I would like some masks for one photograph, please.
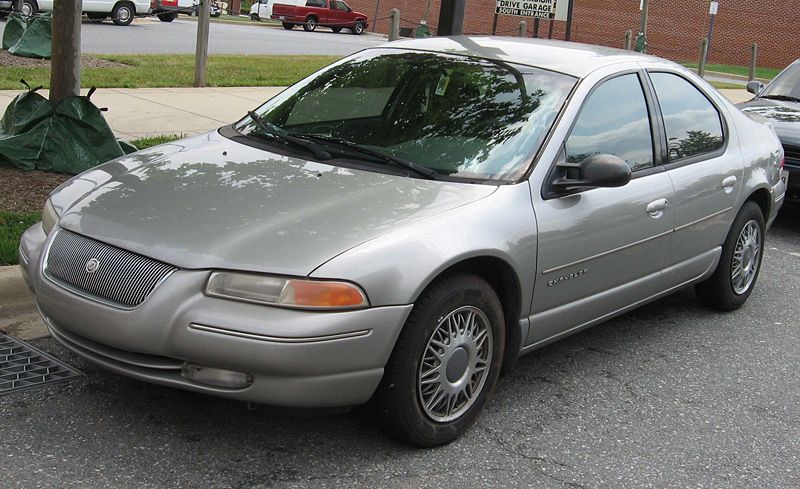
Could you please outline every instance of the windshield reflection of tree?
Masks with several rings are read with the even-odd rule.
[[[292,112],[301,105],[304,97],[325,98],[319,92],[332,92],[338,88],[374,89],[392,87],[393,91],[379,117],[373,119],[327,120],[291,127],[296,131],[313,133],[317,130],[358,143],[381,148],[402,157],[449,174],[460,172],[494,173],[491,168],[483,168],[492,157],[498,146],[508,142],[523,130],[531,114],[539,108],[542,99],[550,93],[541,87],[527,88],[525,78],[510,65],[480,60],[456,59],[425,53],[404,53],[348,62],[331,69],[317,81],[265,114],[270,121],[283,127],[293,117]],[[505,161],[488,166],[504,165]]]

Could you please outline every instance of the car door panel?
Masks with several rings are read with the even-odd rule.
[[[633,179],[622,187],[590,189],[571,195],[548,199],[546,179],[541,195],[533,195],[539,241],[531,321],[527,344],[534,345],[607,316],[657,294],[661,287],[661,275],[674,224],[674,209],[670,204],[675,196],[671,180],[655,163],[654,141],[658,141],[654,129],[656,121],[647,104],[640,72],[618,74],[599,82],[593,92],[589,93],[565,140],[560,158],[571,164],[594,154],[610,154],[625,160],[633,171]]]
[[[666,258],[669,271],[665,276],[665,287],[673,286],[702,276],[713,261],[716,254],[708,252],[722,245],[736,210],[735,205],[742,185],[743,163],[737,141],[729,136],[724,111],[696,86],[677,72],[649,72],[649,75],[662,117],[668,145],[664,149],[667,154],[666,169],[675,190],[674,212],[675,216],[675,230],[672,244]]]

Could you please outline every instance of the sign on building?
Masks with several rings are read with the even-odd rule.
[[[556,20],[567,20],[569,3],[572,0],[497,0],[496,7],[496,14],[503,15],[529,17]]]

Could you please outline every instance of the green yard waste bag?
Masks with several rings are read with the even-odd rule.
[[[52,18],[50,14],[41,14],[27,19],[27,27],[15,44],[8,48],[9,53],[16,55],[25,57],[51,59],[52,37],[51,33],[52,25]]]
[[[13,12],[8,15],[2,39],[2,49],[8,49],[19,41],[27,27],[27,22],[26,17],[19,12]]]
[[[0,121],[0,164],[27,170],[39,170],[72,174],[76,174],[125,154],[99,109],[90,100],[94,87],[87,96],[69,97],[55,104],[38,94],[35,89],[22,93],[15,98]]]

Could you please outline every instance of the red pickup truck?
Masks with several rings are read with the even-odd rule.
[[[291,29],[296,25],[302,25],[305,31],[314,31],[317,26],[329,27],[335,32],[339,32],[344,28],[348,28],[354,35],[360,35],[368,25],[366,14],[353,11],[343,0],[308,0],[302,5],[293,5],[274,3],[271,18],[282,21],[283,28]]]

